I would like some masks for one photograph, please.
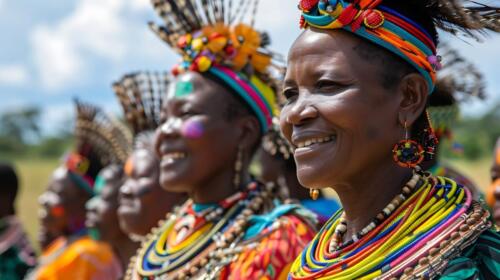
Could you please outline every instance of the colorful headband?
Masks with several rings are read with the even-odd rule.
[[[87,175],[90,165],[90,161],[86,158],[76,153],[70,153],[65,156],[64,164],[67,169],[69,173],[69,177],[73,183],[74,183],[80,188],[89,194],[93,196],[94,194],[94,181],[91,177]]]
[[[220,6],[228,9],[220,10],[216,7],[193,0],[180,1],[166,0],[154,0],[153,4],[158,13],[165,20],[165,26],[149,25],[160,38],[166,42],[182,56],[182,61],[171,70],[175,76],[188,71],[212,74],[230,87],[252,110],[259,120],[262,132],[265,133],[272,124],[272,118],[277,114],[275,92],[269,84],[280,83],[271,76],[273,67],[278,73],[284,68],[275,62],[277,55],[270,51],[266,50],[269,40],[267,34],[256,31],[253,26],[257,6],[254,2],[252,24],[235,23],[236,18],[243,18],[245,14],[249,10],[251,1],[247,3],[241,2],[239,6],[232,6],[230,2],[226,3],[221,2]]]
[[[432,38],[425,30],[412,20],[389,8],[381,5],[382,0],[353,0],[349,2],[345,0],[301,0],[299,6],[302,13],[300,24],[302,28],[309,26],[321,29],[342,29],[353,33],[394,53],[415,67],[426,80],[429,86],[429,94],[433,93],[436,77],[436,71],[441,68],[441,58],[436,55],[436,46]]]

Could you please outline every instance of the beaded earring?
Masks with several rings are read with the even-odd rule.
[[[319,194],[320,194],[318,189],[311,188],[309,191],[310,196],[312,199],[313,200],[317,200],[319,196]]]
[[[392,151],[394,160],[399,166],[407,168],[414,168],[424,160],[425,152],[423,147],[417,142],[413,140],[409,139],[409,133],[406,120],[404,124],[405,132],[405,140],[401,141],[395,145]]]
[[[235,189],[239,189],[241,182],[241,175],[243,156],[243,152],[241,146],[238,146],[237,156],[234,167],[235,173],[233,181],[234,187]]]

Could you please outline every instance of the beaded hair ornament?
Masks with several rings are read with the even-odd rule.
[[[411,19],[385,5],[389,1],[375,0],[301,0],[298,7],[302,12],[300,23],[302,28],[309,26],[321,29],[342,29],[348,31],[388,50],[403,59],[415,68],[426,80],[429,86],[429,93],[433,92],[436,80],[436,71],[441,68],[441,57],[436,53],[437,41],[428,32]],[[476,36],[471,32],[486,29],[500,32],[500,17],[498,9],[493,8],[470,1],[465,1],[472,4],[466,8],[459,0],[438,0],[429,2],[426,8],[430,11],[438,11],[438,17],[434,18],[436,26],[448,32],[455,33],[459,30],[464,31],[467,35]]]
[[[92,195],[94,194],[93,188],[98,172],[104,167],[110,164],[123,164],[131,149],[132,137],[128,129],[116,120],[112,119],[97,107],[75,100],[77,112],[76,124],[74,132],[76,140],[76,149],[67,155],[64,162],[65,166],[70,172],[71,179],[80,187]]]
[[[126,121],[133,130],[134,136],[142,132],[156,129],[160,123],[160,115],[162,104],[163,96],[166,92],[172,78],[170,74],[164,73],[138,72],[124,75],[119,81],[113,84],[113,89],[122,107]]]
[[[181,1],[169,0],[152,0],[154,8],[164,21],[165,26],[159,26],[150,22],[151,29],[165,42],[182,56],[182,61],[171,70],[174,75],[178,75],[188,71],[207,73],[216,77],[232,89],[251,109],[254,114],[258,117],[263,134],[272,124],[272,118],[276,115],[275,92],[272,85],[277,82],[273,75],[273,70],[281,70],[282,59],[276,54],[267,49],[270,40],[266,33],[261,33],[253,28],[259,0],[247,1],[217,0],[207,1],[185,0]],[[249,18],[249,24],[243,23],[245,17]]]
[[[469,101],[472,98],[485,99],[485,84],[483,76],[475,66],[464,58],[454,49],[447,44],[443,44],[439,49],[443,54],[443,59],[447,62],[439,73],[435,89],[428,102],[428,109],[432,125],[438,138],[444,137],[451,138],[451,133],[450,129],[458,117],[460,112],[458,104]]]

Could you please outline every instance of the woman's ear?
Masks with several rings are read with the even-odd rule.
[[[412,126],[425,109],[427,102],[429,87],[426,81],[422,75],[416,73],[412,73],[404,77],[400,83],[398,91],[401,96],[401,100],[399,106],[399,121],[403,126],[406,121],[408,126]]]

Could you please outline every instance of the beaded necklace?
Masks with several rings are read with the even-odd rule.
[[[243,236],[250,216],[260,211],[265,203],[272,200],[275,186],[261,186],[254,182],[249,184],[246,190],[238,193],[212,207],[209,207],[198,213],[192,209],[193,204],[191,200],[187,201],[183,206],[175,210],[149,234],[136,255],[131,260],[125,279],[133,279],[134,273],[142,279],[187,279],[198,274],[200,270],[210,268],[210,274],[214,275],[243,248],[235,246]],[[184,225],[183,219],[191,219],[192,228],[187,235],[179,239],[177,230]]]
[[[290,279],[390,279],[407,275],[410,279],[437,275],[444,270],[448,261],[477,239],[481,232],[489,228],[488,213],[477,203],[472,201],[470,191],[447,178],[415,173],[411,180],[404,186],[402,194],[397,196],[371,223],[346,243],[342,243],[342,235],[345,231],[346,223],[342,216],[342,211],[337,212],[325,225],[291,267]]]

